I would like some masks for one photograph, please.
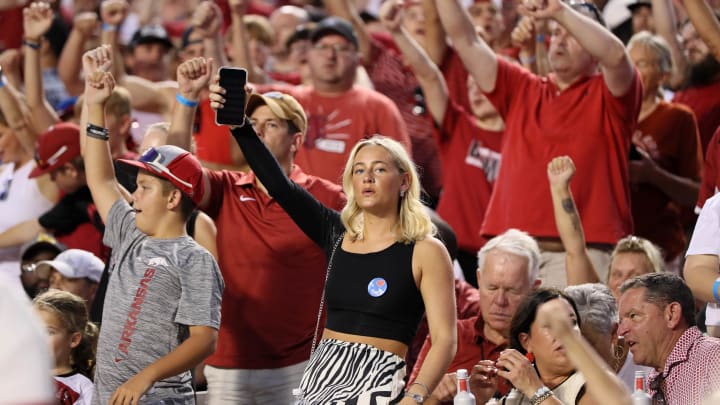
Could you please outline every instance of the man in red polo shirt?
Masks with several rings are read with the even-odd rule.
[[[292,389],[298,387],[310,352],[327,265],[323,251],[303,233],[251,172],[213,171],[205,169],[205,196],[199,205],[217,224],[219,263],[226,285],[222,299],[223,315],[219,331],[217,349],[206,361],[205,374],[208,382],[209,404],[291,403]],[[302,106],[291,96],[276,92],[250,96],[246,112],[257,132],[276,158],[290,179],[311,193],[324,205],[340,211],[346,201],[340,187],[325,180],[306,174],[294,162],[295,155],[302,144],[308,122]],[[198,100],[210,77],[211,65],[203,58],[194,58],[178,68],[179,95],[190,101]],[[175,103],[171,133],[189,140],[195,108],[192,103]]]
[[[477,379],[481,367],[489,366],[507,346],[511,320],[517,308],[529,292],[541,283],[537,278],[539,268],[540,252],[536,241],[524,232],[512,229],[487,242],[478,254],[478,265],[477,276],[479,284],[480,313],[473,317],[457,321],[458,332],[457,352],[445,375],[426,403],[451,403],[456,392],[455,370],[462,368],[469,370],[472,377],[471,389],[476,397],[477,403],[483,404],[497,392],[505,395],[511,387],[508,381],[498,377],[484,383]],[[431,341],[429,335],[424,344],[409,380],[413,384],[431,346]]]
[[[547,180],[542,178],[546,165],[556,155],[570,155],[578,164],[578,175],[582,177],[573,190],[589,244],[606,249],[589,249],[599,273],[606,272],[610,246],[623,236],[632,232],[632,220],[629,207],[628,160],[630,140],[636,124],[641,102],[641,84],[622,43],[603,26],[599,11],[590,3],[569,5],[558,0],[540,1],[528,0],[523,8],[524,13],[538,19],[552,19],[549,60],[553,73],[546,77],[538,77],[498,57],[482,39],[478,37],[470,20],[457,1],[445,1],[438,10],[441,20],[464,64],[506,122],[503,149],[503,161],[482,229],[483,234],[497,235],[510,228],[524,229],[540,240],[544,253],[540,277],[546,285],[562,287],[566,284],[564,258],[554,221]]]

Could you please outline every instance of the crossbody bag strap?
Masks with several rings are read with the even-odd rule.
[[[312,356],[316,348],[320,324],[325,301],[325,296],[327,285],[328,278],[333,265],[335,253],[337,249],[342,241],[344,237],[345,232],[342,232],[338,239],[336,240],[328,262],[323,290],[321,297],[314,334],[312,342],[310,356]]]

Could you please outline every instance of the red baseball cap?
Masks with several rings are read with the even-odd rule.
[[[151,147],[137,160],[118,159],[117,162],[122,163],[131,167],[145,170],[153,175],[164,179],[170,182],[182,192],[192,199],[192,201],[198,206],[202,200],[204,190],[202,166],[195,156],[181,148],[171,145],[163,145],[156,147]]]
[[[63,122],[52,126],[38,138],[36,149],[36,166],[29,175],[29,178],[34,178],[53,171],[81,154],[79,137],[80,135],[80,130],[78,126],[72,123]]]

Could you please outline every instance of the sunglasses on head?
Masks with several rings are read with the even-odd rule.
[[[139,159],[140,162],[145,163],[152,169],[155,171],[166,175],[189,189],[193,189],[193,185],[179,178],[170,171],[162,162],[165,160],[163,155],[155,148],[151,147],[144,152]]]

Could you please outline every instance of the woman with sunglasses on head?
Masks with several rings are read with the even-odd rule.
[[[284,175],[277,162],[256,134],[253,119],[245,117],[245,125],[231,129],[254,173],[300,228],[324,250],[329,261],[325,293],[327,318],[321,341],[312,354],[300,384],[306,403],[411,404],[422,403],[440,380],[454,355],[456,347],[455,309],[452,268],[447,251],[433,235],[435,230],[419,199],[420,191],[417,173],[407,153],[399,143],[381,135],[360,141],[351,151],[342,176],[347,203],[341,213],[329,209]],[[405,355],[424,311],[426,312],[433,345],[415,382],[404,391]],[[240,89],[224,89],[214,83],[210,88],[213,109],[224,108],[226,91],[244,91]],[[264,97],[286,97],[281,93],[268,93]]]

